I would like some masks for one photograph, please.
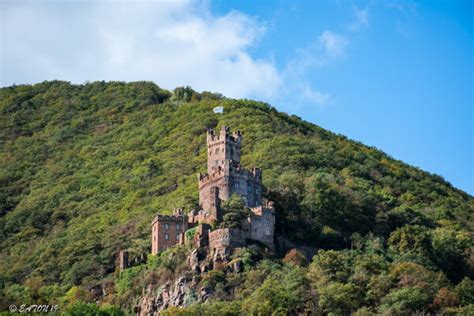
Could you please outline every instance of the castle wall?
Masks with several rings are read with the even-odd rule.
[[[249,238],[255,240],[259,241],[265,244],[272,249],[274,249],[274,235],[275,219],[275,215],[273,209],[265,208],[261,206],[256,208],[252,209],[252,215],[248,219],[249,224],[248,227]]]
[[[228,228],[222,229],[217,229],[213,231],[209,232],[209,244],[212,249],[217,249],[230,248],[241,247],[245,246],[246,242],[246,238],[245,234],[242,230],[238,229]]]
[[[219,189],[219,199],[223,201],[228,200],[232,194],[236,194],[244,198],[246,207],[253,207],[261,205],[262,197],[261,170],[257,168],[249,170],[240,167],[240,165],[234,166],[227,160],[223,162],[222,167],[213,170],[213,173],[209,174],[201,174],[198,176],[199,184],[199,199],[201,208],[210,212],[212,212],[214,202],[214,196],[211,188],[217,186]]]

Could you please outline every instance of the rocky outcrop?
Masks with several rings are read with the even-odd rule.
[[[147,287],[139,303],[135,308],[135,314],[142,316],[150,316],[159,315],[160,311],[172,306],[186,307],[195,302],[203,302],[207,300],[211,293],[211,291],[207,288],[197,286],[197,282],[195,278],[190,278],[182,275],[173,282],[169,281],[156,289],[156,288],[151,285]]]
[[[201,248],[194,248],[189,254],[186,260],[191,272],[181,276],[174,280],[158,286],[151,284],[147,286],[139,302],[135,307],[135,314],[141,316],[150,316],[159,315],[160,311],[173,306],[178,307],[185,307],[195,303],[201,303],[206,301],[213,293],[212,289],[199,284],[200,276],[215,268],[215,266],[220,265],[224,268],[225,273],[241,273],[243,270],[243,265],[241,259],[230,260],[230,256],[229,247],[220,247],[221,252],[211,251],[208,246]],[[195,276],[190,276],[191,273]]]

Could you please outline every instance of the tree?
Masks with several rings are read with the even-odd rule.
[[[472,239],[468,232],[445,228],[438,228],[432,231],[432,239],[433,259],[438,266],[454,281],[460,281],[469,269],[466,260],[466,253],[468,248],[473,246]]]
[[[457,295],[459,299],[460,304],[464,306],[466,306],[470,304],[474,304],[474,281],[468,277],[465,277],[455,288],[455,292]]]
[[[400,315],[410,314],[425,309],[430,301],[429,295],[425,293],[422,289],[414,287],[407,287],[391,291],[387,296],[382,299],[382,304],[380,308],[384,312],[389,314]]]
[[[362,303],[362,299],[357,288],[354,284],[348,283],[331,282],[327,286],[323,286],[319,288],[319,305],[323,312],[326,313],[336,315],[344,315],[349,314],[357,309]]]
[[[223,221],[221,224],[221,227],[228,228],[242,228],[242,222],[250,215],[250,211],[245,205],[243,198],[235,194],[233,194],[229,199],[222,204],[222,208],[224,212]]]

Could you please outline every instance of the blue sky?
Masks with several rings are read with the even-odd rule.
[[[168,89],[183,85],[190,85],[197,90],[217,91],[231,97],[256,99],[270,103],[279,109],[297,115],[332,131],[381,149],[396,158],[442,176],[457,187],[473,194],[473,35],[474,8],[472,1],[224,1],[62,1],[5,1],[1,1],[1,56],[0,85],[5,86],[14,83],[33,83],[45,80],[60,79],[80,83],[97,80],[151,80]]]

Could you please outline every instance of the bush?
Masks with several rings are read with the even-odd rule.
[[[422,290],[418,288],[407,287],[401,289],[395,290],[391,292],[385,297],[382,300],[381,311],[397,315],[411,314],[416,312],[421,311],[427,307],[430,301],[430,297]]]
[[[285,256],[282,261],[287,264],[291,264],[302,267],[306,267],[308,264],[308,262],[306,258],[301,252],[296,249],[291,249]]]
[[[78,302],[68,307],[64,312],[63,315],[70,316],[81,316],[85,315],[104,316],[122,316],[126,314],[117,307],[108,305],[109,306],[100,307],[94,304]]]

